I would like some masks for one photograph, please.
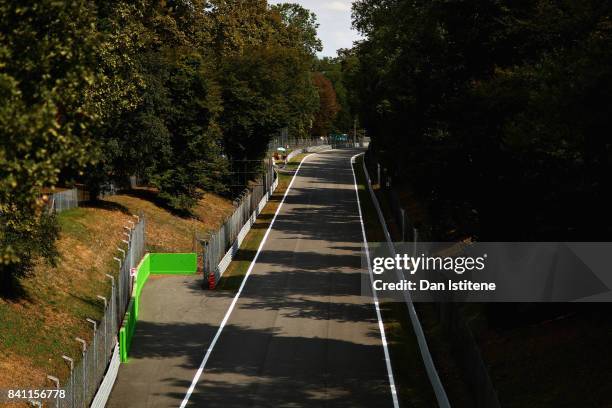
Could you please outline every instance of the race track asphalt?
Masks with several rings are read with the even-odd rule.
[[[309,156],[304,162],[287,196],[242,293],[189,399],[188,407],[218,407],[231,408],[256,407],[393,407],[376,314],[371,297],[361,295],[361,256],[362,234],[350,160],[357,150],[334,150]],[[130,362],[122,365],[108,407],[162,407],[179,406],[231,301],[231,293],[200,291],[195,277],[174,277],[151,280],[143,291],[141,314],[131,351]]]

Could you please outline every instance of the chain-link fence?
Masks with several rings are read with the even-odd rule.
[[[229,171],[230,181],[229,186],[232,192],[239,194],[246,188],[260,182],[262,175],[272,171],[273,163],[272,159],[270,158],[263,160],[257,160],[247,159],[231,160],[229,163]]]
[[[80,203],[90,200],[89,192],[81,188],[76,187],[71,189],[55,192],[50,194],[48,203],[47,204],[48,211],[57,213],[79,207]]]
[[[279,148],[288,149],[290,150],[314,146],[322,144],[328,144],[328,137],[315,137],[311,136],[303,137],[290,136],[287,129],[282,129],[276,134],[272,136],[268,145],[268,152],[275,152]]]
[[[263,171],[258,182],[245,190],[235,202],[235,211],[223,224],[218,230],[213,232],[206,239],[200,239],[203,247],[203,269],[205,278],[214,288],[214,282],[218,282],[222,272],[219,269],[219,264],[231,248],[236,245],[240,233],[248,222],[252,222],[262,208],[261,207],[262,199],[272,193],[275,180],[275,174],[271,160],[266,160]]]
[[[125,226],[124,239],[127,249],[117,248],[123,253],[123,258],[114,258],[118,263],[119,271],[116,276],[106,275],[111,282],[111,290],[110,297],[98,296],[99,301],[104,304],[104,313],[100,321],[88,319],[83,323],[89,325],[93,332],[93,338],[89,342],[83,339],[75,338],[75,342],[80,343],[82,351],[80,357],[64,355],[62,357],[70,369],[70,374],[63,384],[58,384],[65,392],[65,397],[48,403],[50,407],[63,408],[74,408],[89,407],[103,379],[117,343],[117,335],[131,295],[132,285],[131,270],[137,267],[145,252],[145,220],[143,215],[135,217],[134,221]]]
[[[49,205],[50,210],[57,213],[78,207],[79,200],[77,188],[73,188],[68,190],[52,193],[50,198]]]

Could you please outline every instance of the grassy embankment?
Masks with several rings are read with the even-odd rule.
[[[116,247],[123,247],[123,228],[133,216],[143,211],[146,218],[146,244],[148,251],[191,252],[194,248],[194,231],[204,232],[217,227],[233,209],[231,201],[210,194],[206,195],[195,208],[191,217],[180,217],[167,210],[155,200],[152,191],[140,190],[128,194],[112,196],[96,204],[63,212],[58,215],[62,233],[57,244],[60,255],[57,266],[52,267],[40,262],[31,275],[20,280],[23,295],[14,299],[0,299],[0,388],[38,388],[49,385],[46,379],[47,374],[58,376],[62,381],[69,374],[68,367],[61,358],[62,353],[79,359],[81,346],[74,339],[78,336],[90,342],[92,335],[92,329],[86,318],[100,319],[103,313],[103,306],[97,295],[110,297],[110,282],[104,275],[108,272],[117,276],[117,264],[112,257],[122,255]]]

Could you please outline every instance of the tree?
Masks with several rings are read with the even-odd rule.
[[[612,6],[607,2],[596,0],[574,2],[542,0],[531,2],[501,1],[448,2],[440,0],[426,2],[359,0],[354,3],[354,25],[367,37],[350,52],[359,60],[344,74],[356,93],[350,95],[355,110],[373,138],[372,147],[389,165],[396,179],[409,181],[410,185],[431,207],[436,219],[456,223],[477,218],[477,222],[463,227],[478,238],[488,240],[571,239],[593,239],[604,236],[611,227],[601,228],[599,221],[610,202],[603,197],[611,185],[610,159],[612,147],[605,135],[611,124],[611,28]],[[585,202],[595,203],[580,212],[575,204]],[[457,225],[441,225],[438,232],[457,229]]]
[[[266,151],[270,136],[281,127],[299,126],[303,116],[301,110],[313,110],[316,97],[313,93],[307,63],[298,51],[278,47],[262,47],[246,51],[241,55],[226,59],[224,69],[225,75],[221,81],[223,88],[223,98],[225,106],[222,116],[222,124],[225,135],[225,144],[230,157],[237,159],[260,159]]]
[[[159,196],[167,201],[173,208],[183,211],[189,211],[203,195],[204,191],[221,192],[225,190],[223,183],[227,170],[226,160],[223,155],[221,140],[222,135],[217,122],[221,107],[220,93],[216,82],[212,80],[211,69],[199,54],[186,54],[179,57],[173,56],[169,60],[162,60],[162,65],[157,67],[159,73],[167,78],[167,82],[163,84],[166,94],[165,103],[155,107],[161,120],[162,133],[167,136],[164,145],[170,154],[166,156],[159,154],[154,155],[155,160],[149,160],[145,173],[153,185],[159,189]]]
[[[313,82],[318,89],[319,101],[319,108],[315,115],[314,123],[311,132],[313,136],[320,136],[327,135],[331,129],[336,116],[340,110],[340,107],[336,98],[336,93],[330,80],[326,78],[322,73],[316,72],[313,78]]]
[[[306,133],[319,101],[310,74],[314,53],[320,49],[314,14],[298,6],[269,7],[266,0],[194,0],[190,1],[124,0],[82,0],[60,1],[43,0],[36,2],[0,1],[0,263],[3,289],[13,285],[16,277],[25,275],[38,255],[53,261],[57,225],[45,207],[43,191],[84,181],[96,197],[101,185],[110,181],[123,186],[130,175],[138,175],[156,189],[160,198],[177,211],[188,213],[205,191],[227,191],[228,154],[235,158],[262,159],[271,134],[284,126],[299,134]]]
[[[87,96],[97,82],[96,72],[92,69],[97,36],[92,26],[95,16],[92,12],[92,4],[87,1],[74,1],[70,5],[52,1],[42,1],[27,5],[5,2],[0,2],[0,108],[0,290],[5,294],[14,290],[15,279],[25,274],[31,269],[34,256],[42,256],[52,262],[56,253],[54,243],[58,229],[53,217],[46,211],[43,190],[57,185],[60,172],[68,166],[77,169],[96,159],[97,152],[91,139],[91,130],[99,119],[95,111],[88,104]]]
[[[111,167],[116,172],[116,177],[125,177],[131,174],[139,174],[159,190],[159,195],[172,209],[187,213],[202,196],[205,191],[221,192],[225,190],[223,183],[227,170],[221,142],[222,136],[218,121],[222,106],[215,68],[205,57],[207,43],[203,42],[208,37],[193,27],[197,25],[194,19],[206,19],[205,15],[192,15],[187,11],[162,5],[147,10],[142,21],[147,40],[136,57],[144,82],[142,101],[134,110],[126,111],[118,121],[117,137],[112,137],[117,153]],[[205,30],[208,26],[207,21],[200,21],[200,29]],[[190,20],[189,31],[185,31],[181,25]]]
[[[212,0],[210,6],[210,11],[212,42],[211,47],[218,58],[222,58],[229,55],[238,55],[250,47],[258,47],[264,44],[274,43],[278,35],[278,28],[273,26],[273,17],[269,10],[266,0]]]
[[[214,22],[214,50],[221,72],[219,79],[222,88],[223,110],[221,121],[226,152],[233,159],[240,160],[245,159],[254,160],[261,159],[266,151],[271,135],[279,129],[287,126],[293,134],[302,135],[306,134],[317,107],[316,90],[310,79],[310,69],[315,49],[320,42],[316,37],[316,18],[298,5],[284,5],[268,8],[265,1],[224,1],[218,0],[210,14]]]
[[[323,48],[321,40],[317,37],[317,30],[319,26],[316,15],[298,4],[292,3],[284,3],[272,6],[272,10],[279,13],[283,22],[286,26],[285,37],[289,44],[293,44],[303,49],[305,53],[314,57],[317,52],[321,52]]]

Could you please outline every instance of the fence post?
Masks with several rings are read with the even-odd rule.
[[[203,243],[202,247],[203,251],[203,270],[204,282],[203,286],[205,286],[208,281],[208,280],[210,272],[209,262],[210,264],[209,244],[209,240],[205,240]],[[210,235],[209,238],[210,240]]]
[[[71,407],[73,408],[75,407],[75,403],[74,382],[74,376],[73,372],[74,368],[74,360],[66,355],[62,355],[63,359],[68,362],[70,369],[70,385],[71,403]]]
[[[108,344],[107,339],[109,328],[109,324],[107,316],[109,311],[107,305],[108,307],[107,299],[104,297],[99,295],[96,297],[100,299],[103,301],[104,305],[104,322],[105,326],[104,335],[104,349],[105,357],[108,350]],[[112,297],[112,292],[115,288],[111,288],[111,299]],[[111,312],[112,314],[112,309]]]
[[[47,375],[47,379],[51,381],[55,384],[57,392],[56,396],[56,400],[55,407],[58,408],[59,408],[59,397],[60,387],[59,380],[58,378],[53,376]]]
[[[116,318],[114,311],[114,303],[116,302],[115,287],[115,279],[112,275],[108,274],[105,276],[111,280],[111,316],[113,316],[113,330],[117,321]]]
[[[81,343],[82,347],[82,355],[83,377],[83,397],[82,402],[85,406],[87,398],[87,370],[86,357],[87,345],[86,341],[78,337],[74,337],[77,342]]]

